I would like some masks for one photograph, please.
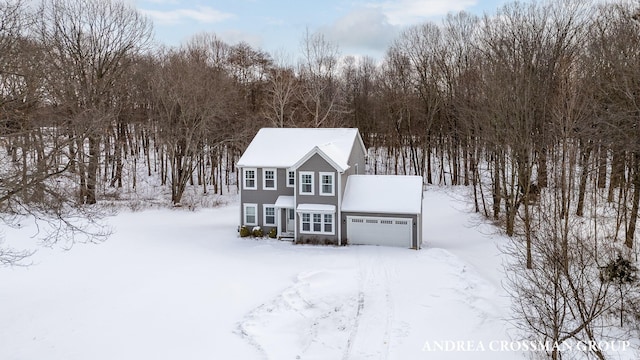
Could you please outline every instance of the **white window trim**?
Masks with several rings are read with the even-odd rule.
[[[276,226],[278,222],[277,215],[277,209],[276,209],[274,204],[263,204],[263,226]],[[267,220],[267,208],[273,208],[274,210],[274,222],[272,223],[268,223]]]
[[[295,176],[295,171],[287,171],[287,174],[286,187],[295,187],[295,180],[296,174]],[[294,183],[290,185],[289,180],[292,178],[289,176],[292,172],[293,176]]]
[[[263,168],[262,173],[262,180],[263,190],[277,190],[277,169],[273,168]],[[267,187],[266,184],[266,172],[269,171],[273,171],[274,177],[273,179],[274,183],[274,187]]]
[[[303,221],[304,215],[309,215],[309,222],[310,230],[312,227],[312,223],[313,225],[312,218],[312,214],[310,213],[301,213],[299,214],[300,224],[300,232],[303,233],[311,233],[311,230],[307,231],[306,232],[303,228]]]
[[[324,196],[335,196],[335,173],[333,172],[320,172],[319,175],[319,195]],[[322,179],[323,181],[323,176],[330,176],[331,178],[331,191],[332,192],[328,193],[323,192],[323,187],[324,185]]]
[[[311,171],[300,171],[299,174],[299,193],[302,195],[315,195],[315,173]],[[302,191],[303,187],[303,184],[302,179],[304,175],[311,175],[311,192],[304,192]]]
[[[330,234],[335,234],[335,229],[336,215],[334,214],[328,214],[324,213],[322,217],[322,227],[323,233]],[[325,217],[327,215],[331,215],[332,219],[331,226],[331,231],[329,232],[324,232],[325,224],[326,226]]]
[[[335,229],[336,217],[335,213],[329,213],[331,214],[326,213],[314,212],[305,212],[299,214],[300,233],[307,234],[318,234],[331,235],[335,235]],[[325,222],[325,215],[331,215],[332,217],[331,228],[331,232],[324,232]],[[308,231],[303,230],[303,214],[309,214],[310,220],[310,230]],[[321,231],[313,231],[314,220],[313,222],[314,215],[320,215],[321,217],[320,227]]]
[[[243,221],[244,225],[251,226],[257,226],[258,224],[258,205],[254,203],[246,203],[244,204],[243,205]],[[252,223],[247,222],[247,208],[254,208],[255,210],[255,221],[256,222]]]
[[[243,172],[242,176],[244,177],[242,179],[243,183],[243,189],[246,190],[257,190],[257,169],[255,168],[243,168]],[[247,181],[246,174],[249,170],[254,172],[254,186],[252,187],[248,187],[247,185]]]

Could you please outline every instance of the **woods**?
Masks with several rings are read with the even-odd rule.
[[[421,174],[427,184],[469,186],[474,210],[493,222],[514,240],[507,250],[515,260],[507,269],[521,328],[555,341],[594,341],[612,335],[601,330],[615,312],[623,326],[637,323],[640,306],[637,284],[603,280],[600,270],[619,261],[638,262],[637,222],[640,205],[640,9],[627,2],[565,1],[538,3],[509,3],[482,18],[465,12],[449,15],[440,23],[424,23],[406,28],[390,45],[383,59],[341,57],[338,47],[319,33],[302,33],[299,61],[289,62],[283,54],[270,54],[244,43],[227,44],[214,34],[199,34],[179,47],[153,47],[151,22],[124,2],[88,0],[46,0],[35,10],[22,1],[0,0],[0,206],[5,224],[12,225],[12,215],[28,214],[55,225],[47,241],[59,241],[63,233],[96,239],[109,233],[105,228],[77,224],[72,218],[99,219],[105,212],[98,207],[101,198],[125,188],[135,193],[140,176],[158,178],[170,191],[170,204],[181,205],[186,188],[195,187],[203,193],[219,193],[236,186],[234,162],[260,127],[358,127],[369,150],[368,170],[374,174]],[[15,263],[29,255],[7,249],[0,251],[0,263]],[[607,354],[597,351],[594,355],[603,360]],[[541,288],[550,293],[539,297]]]

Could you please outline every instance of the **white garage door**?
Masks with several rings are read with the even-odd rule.
[[[412,247],[412,218],[395,218],[377,217],[355,216],[347,216],[347,238],[349,244],[362,245],[373,245],[396,246],[410,248]]]

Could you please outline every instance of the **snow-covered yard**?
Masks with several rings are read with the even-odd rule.
[[[109,220],[116,232],[105,242],[97,245],[76,245],[72,250],[44,249],[35,254],[33,267],[0,269],[0,359],[95,359],[477,359],[521,359],[521,352],[489,351],[489,342],[510,340],[509,301],[501,285],[501,260],[496,244],[504,240],[468,213],[461,190],[428,188],[424,201],[424,249],[420,251],[405,249],[361,246],[341,247],[303,246],[275,240],[240,239],[237,234],[238,202],[213,209],[123,212]],[[487,351],[427,353],[446,342],[464,341],[464,349],[483,343]],[[17,237],[33,235],[33,229],[6,230],[5,234],[14,244]]]

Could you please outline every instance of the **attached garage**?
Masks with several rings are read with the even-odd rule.
[[[348,245],[372,245],[401,247],[419,249],[422,241],[422,178],[418,176],[399,176],[353,175],[348,177],[341,209],[342,225],[342,237]]]

